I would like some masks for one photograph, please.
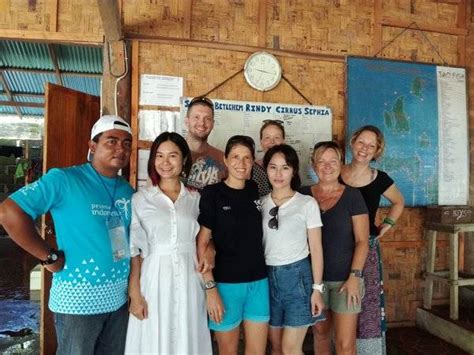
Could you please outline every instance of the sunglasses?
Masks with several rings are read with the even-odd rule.
[[[276,207],[271,208],[269,212],[270,216],[272,217],[268,222],[268,226],[270,229],[274,229],[277,230],[278,228],[278,216],[279,206],[274,206]]]
[[[266,119],[261,122],[266,123],[272,123],[280,125],[283,125],[284,121],[283,120],[273,119]]]
[[[214,105],[213,102],[208,98],[204,96],[199,96],[195,97],[190,101],[189,106],[192,106],[193,104],[200,103],[204,103],[212,107],[213,109]]]

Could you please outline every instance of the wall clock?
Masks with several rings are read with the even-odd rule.
[[[244,67],[244,75],[248,84],[255,89],[261,91],[268,91],[277,86],[281,79],[282,75],[282,69],[280,64],[276,57],[267,52],[262,51],[260,52],[256,52],[250,55],[247,60]]]

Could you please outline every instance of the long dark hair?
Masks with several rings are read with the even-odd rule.
[[[277,153],[281,153],[283,155],[287,165],[293,168],[293,174],[290,185],[293,190],[297,190],[301,185],[301,180],[299,174],[299,159],[297,153],[294,148],[286,144],[282,144],[280,145],[276,145],[269,149],[265,154],[263,160],[263,166],[266,171],[268,166],[268,165],[273,156]]]
[[[160,177],[155,168],[155,160],[158,148],[163,142],[170,141],[177,145],[182,154],[183,160],[183,166],[181,174],[185,177],[188,176],[191,169],[192,163],[191,153],[188,145],[184,138],[180,134],[173,132],[163,132],[157,137],[153,143],[150,151],[150,155],[148,161],[148,174],[154,186],[159,185]]]

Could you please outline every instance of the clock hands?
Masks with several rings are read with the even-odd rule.
[[[251,69],[257,71],[262,72],[268,74],[274,75],[275,73],[263,70],[256,68]]]

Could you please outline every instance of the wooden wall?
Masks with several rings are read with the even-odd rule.
[[[342,142],[345,134],[345,55],[374,56],[377,52],[379,57],[451,65],[473,65],[472,45],[466,49],[468,31],[471,24],[470,3],[465,0],[335,0],[328,1],[304,0],[146,0],[140,1],[121,1],[123,29],[127,38],[135,40],[135,78],[144,73],[183,76],[185,81],[184,94],[188,96],[203,94],[242,68],[247,56],[254,51],[265,49],[276,55],[281,62],[285,76],[315,104],[332,106],[334,115],[334,136]],[[383,255],[385,266],[388,321],[395,325],[411,323],[415,320],[415,309],[421,305],[423,285],[422,277],[426,253],[423,233],[424,209],[412,208],[406,210],[394,231],[383,239]],[[57,37],[70,36],[70,40],[96,41],[102,33],[96,2],[91,0],[0,1],[0,37],[41,38],[46,31]],[[250,88],[240,74],[209,96],[226,99],[304,104],[303,100],[284,80],[274,90],[262,94]],[[438,267],[446,266],[447,242],[442,240],[438,249]],[[135,94],[132,98],[132,115],[136,115],[139,108],[137,95],[139,82],[135,81],[132,88]],[[446,289],[439,288],[435,292],[438,302],[446,302]],[[30,10],[31,4],[36,4],[34,10]]]

